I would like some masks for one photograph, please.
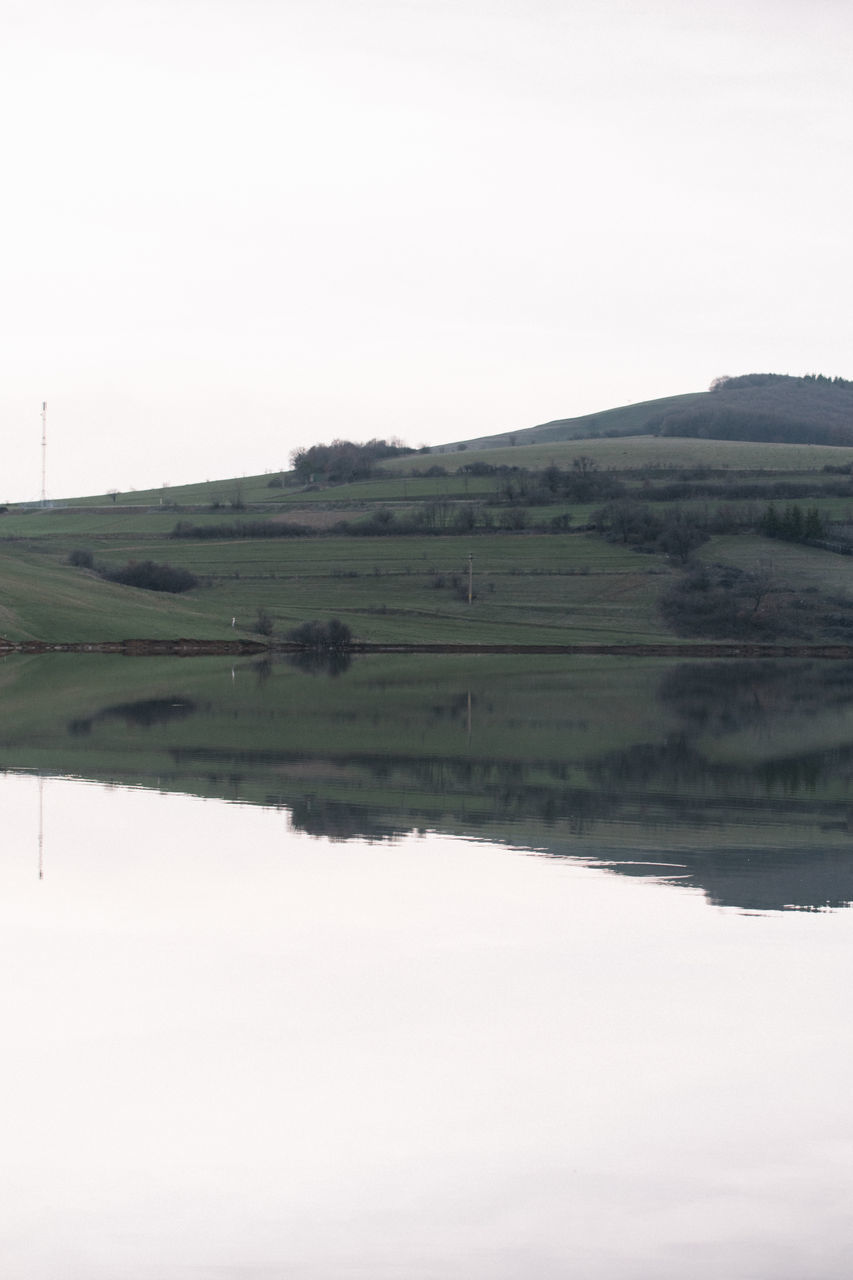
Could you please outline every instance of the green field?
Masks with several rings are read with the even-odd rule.
[[[810,472],[827,465],[845,465],[853,462],[853,448],[802,444],[785,444],[648,436],[558,441],[514,447],[476,448],[472,445],[464,451],[435,449],[430,455],[413,459],[406,457],[392,459],[382,464],[383,470],[397,472],[415,467],[425,470],[432,465],[442,465],[449,470],[479,462],[500,466],[546,467],[552,461],[564,467],[581,454],[594,458],[601,467],[616,470],[722,468],[731,471],[755,471]]]
[[[835,595],[853,595],[853,562],[850,557],[830,555],[816,548],[772,540],[758,536],[743,535],[714,538],[697,553],[704,560],[715,560],[742,568],[751,568],[758,563],[767,564],[780,582],[800,592],[820,591]]]
[[[417,454],[393,458],[374,479],[342,484],[296,484],[293,477],[245,477],[163,490],[73,500],[45,508],[13,507],[0,516],[0,633],[10,640],[83,641],[191,637],[219,639],[256,634],[260,610],[270,616],[276,636],[307,619],[342,618],[358,641],[377,643],[547,644],[653,642],[674,637],[657,608],[661,596],[686,568],[662,546],[609,540],[593,527],[602,499],[569,500],[564,493],[542,493],[542,468],[554,462],[569,474],[580,452],[594,459],[598,477],[658,521],[677,511],[696,524],[712,524],[722,510],[738,532],[712,537],[696,554],[746,570],[771,555],[779,585],[817,587],[825,593],[848,593],[849,559],[819,549],[757,538],[757,519],[779,485],[794,485],[828,520],[845,521],[853,510],[853,484],[844,468],[853,463],[853,448],[631,437],[523,446],[495,451]],[[172,595],[112,584],[98,573],[149,560],[191,570],[199,583],[186,594]],[[260,525],[274,531],[291,523],[306,526],[312,536],[172,537],[178,521],[197,529]],[[412,475],[434,465],[457,468],[481,459],[496,467],[513,466],[536,500],[507,495],[505,474]],[[336,531],[338,520],[357,526],[381,518],[391,532],[381,537]],[[95,569],[73,568],[67,558],[80,550],[92,554]],[[727,496],[748,481],[750,501],[732,502]],[[473,567],[473,600],[467,599],[469,556]],[[560,517],[570,520],[569,531],[553,532]],[[466,514],[475,527],[454,532]],[[435,532],[415,531],[428,518]],[[517,517],[524,528],[506,528]]]
[[[236,616],[238,634],[252,633],[258,608],[269,611],[279,632],[309,618],[341,617],[359,640],[374,642],[420,642],[561,643],[662,638],[666,633],[655,613],[655,597],[669,571],[627,550],[586,535],[495,535],[476,538],[333,538],[199,542],[138,537],[115,538],[97,552],[111,565],[152,558],[190,569],[200,577],[200,585],[181,597],[104,583],[93,571],[67,566],[68,540],[58,537],[4,547],[0,560],[0,626],[6,638],[88,640],[188,635],[217,638],[235,635],[230,620]],[[469,552],[473,555],[474,600],[469,606],[466,595]]]

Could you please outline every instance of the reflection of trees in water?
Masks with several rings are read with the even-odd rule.
[[[433,719],[438,720],[447,719],[452,722],[457,722],[465,719],[474,711],[478,709],[479,699],[476,694],[465,692],[453,696],[446,702],[433,704],[430,709]]]
[[[849,781],[853,767],[853,745],[744,763],[709,762],[695,742],[699,735],[722,736],[761,727],[771,748],[775,728],[782,736],[787,718],[816,716],[853,707],[853,666],[849,662],[752,661],[683,664],[665,673],[658,690],[659,701],[682,721],[681,728],[661,742],[635,743],[588,763],[588,773],[595,782],[618,791],[628,788],[699,794],[756,796],[808,794],[834,778]]]
[[[795,715],[816,715],[830,708],[839,709],[853,705],[853,663],[832,661],[721,661],[714,663],[684,663],[667,672],[661,681],[657,698],[683,721],[687,732],[701,731],[727,733],[754,726],[776,716]]]
[[[408,833],[411,828],[393,824],[366,806],[308,796],[296,802],[291,809],[291,823],[295,829],[311,835],[323,836],[332,840],[343,841],[351,839],[392,840]]]
[[[570,785],[556,786],[536,779],[545,776],[565,783],[566,770],[563,764],[533,766],[517,761],[432,758],[425,759],[360,761],[373,779],[385,783],[394,779],[408,790],[444,799],[447,814],[472,825],[503,821],[514,823],[533,820],[547,824],[561,822],[577,835],[584,832],[594,820],[606,816],[613,806],[614,798],[608,794]]]
[[[587,772],[592,781],[599,786],[606,786],[624,795],[624,787],[645,789],[665,782],[668,787],[685,788],[696,792],[704,782],[709,781],[713,772],[704,758],[693,749],[684,734],[675,734],[662,743],[633,744],[625,749],[612,751],[587,763]]]
[[[652,789],[696,796],[707,794],[726,796],[769,796],[775,793],[787,795],[814,792],[820,784],[835,778],[849,779],[853,765],[853,747],[832,749],[792,758],[788,757],[757,762],[753,765],[710,762],[690,744],[687,735],[673,735],[665,743],[637,744],[623,750],[612,752],[588,764],[588,775],[596,784],[609,787],[617,794],[627,795],[626,788],[648,791]]]
[[[575,792],[560,797],[551,793],[536,795],[527,790],[493,797],[493,803],[477,809],[461,803],[458,807],[451,804],[441,816],[441,825],[458,822],[466,828],[491,827],[496,821],[509,823],[536,820],[548,825],[560,823],[573,835],[585,834],[593,821],[604,817],[599,798],[587,792]],[[335,840],[360,839],[394,839],[435,824],[437,815],[426,807],[408,809],[405,822],[392,822],[383,807],[324,800],[314,796],[291,802],[292,824],[295,829],[314,835],[322,835]]]
[[[308,649],[287,655],[288,663],[303,672],[315,676],[326,675],[334,678],[346,672],[351,665],[352,659],[350,653],[342,649],[314,650]]]
[[[450,767],[454,762],[435,761],[429,776],[442,779],[448,803],[440,814],[409,804],[402,820],[382,805],[358,805],[310,795],[292,804],[292,825],[298,830],[340,841],[359,839],[390,841],[409,832],[433,828],[463,832],[484,829],[493,840],[503,826],[503,837],[511,843],[526,844],[524,822],[538,821],[551,831],[535,830],[531,846],[552,857],[581,858],[587,864],[600,863],[615,874],[671,880],[701,889],[712,903],[748,911],[817,910],[847,906],[853,899],[853,860],[845,849],[815,847],[813,843],[801,848],[676,846],[665,858],[633,834],[626,845],[603,845],[591,834],[602,820],[625,818],[642,829],[643,816],[642,788],[631,796],[630,790],[555,791],[526,782],[523,768],[512,784],[499,763],[471,769]],[[662,796],[663,813],[656,804],[656,821],[681,819],[700,826],[707,819],[724,826],[733,819],[730,803],[721,808],[716,817],[693,797]],[[427,773],[413,762],[403,771],[415,786],[423,786]],[[853,821],[840,812],[837,826],[853,830]],[[472,794],[489,802],[475,810],[470,803]],[[506,776],[502,787],[497,785],[500,774]],[[647,776],[644,765],[637,776]]]
[[[83,736],[90,733],[94,725],[99,722],[117,720],[136,727],[149,728],[185,718],[194,713],[198,708],[197,704],[191,699],[176,695],[171,697],[148,699],[106,707],[90,717],[69,720],[67,724],[68,732],[75,736]]]

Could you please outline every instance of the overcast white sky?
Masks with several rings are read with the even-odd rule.
[[[335,437],[399,436],[411,444],[454,440],[707,386],[715,375],[760,370],[851,375],[851,158],[853,6],[844,0],[125,0],[0,0],[0,327],[0,421],[5,445],[0,499],[37,498],[41,483],[41,402],[48,401],[48,496],[256,473],[286,465],[293,447]]]

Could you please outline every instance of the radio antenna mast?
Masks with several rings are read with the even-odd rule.
[[[38,847],[38,876],[39,880],[44,880],[44,812],[43,775],[39,771],[39,824]]]
[[[46,462],[47,440],[46,422],[47,422],[46,412],[47,408],[46,402],[43,402],[41,415],[42,421],[42,458],[41,481],[41,502],[42,506],[46,506]]]

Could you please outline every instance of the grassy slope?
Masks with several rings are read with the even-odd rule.
[[[667,413],[688,408],[701,403],[708,395],[707,391],[672,396],[620,407],[574,418],[554,420],[514,432],[477,438],[466,442],[470,448],[490,447],[507,443],[510,434],[521,444],[527,445],[540,442],[583,439],[606,432],[619,435],[624,435],[642,431],[651,420],[658,419]]]
[[[375,642],[433,641],[511,643],[563,643],[594,640],[616,642],[638,636],[651,639],[666,635],[655,613],[655,600],[667,571],[632,552],[584,535],[496,535],[478,537],[257,540],[216,542],[115,540],[104,558],[117,565],[131,559],[167,559],[202,576],[203,584],[178,598],[115,586],[86,571],[66,566],[67,544],[64,539],[46,540],[30,551],[15,544],[0,556],[0,592],[4,601],[1,626],[7,638],[104,639],[132,636],[231,635],[230,620],[236,614],[241,634],[252,630],[258,608],[269,610],[279,631],[310,617],[342,617],[359,639]],[[476,599],[471,607],[452,586],[453,580],[466,581],[468,552],[474,555]]]
[[[756,381],[751,377],[732,379],[710,392],[689,393],[617,408],[579,418],[555,420],[532,428],[466,442],[478,446],[591,437],[605,434],[622,436],[645,432],[673,434],[768,439],[768,423],[773,423],[771,439],[850,440],[850,423],[853,412],[853,384],[821,378],[760,375]]]
[[[176,540],[168,537],[178,518],[202,525],[261,519],[362,519],[375,503],[412,511],[419,501],[473,502],[487,499],[497,483],[493,477],[406,477],[401,471],[435,464],[431,454],[392,459],[379,480],[306,491],[269,487],[268,475],[168,490],[170,508],[161,508],[155,491],[99,506],[95,499],[50,510],[11,511],[0,519],[0,632],[11,639],[86,640],[193,635],[214,638],[233,636],[230,621],[236,615],[239,635],[253,632],[259,608],[269,611],[279,632],[310,617],[341,616],[361,640],[526,643],[654,641],[670,635],[656,614],[656,599],[675,570],[660,555],[641,555],[587,534],[480,533],[475,536],[211,540]],[[715,468],[730,477],[759,470],[787,478],[819,476],[822,466],[850,463],[853,450],[815,446],[634,438],[584,441],[582,451],[628,480],[637,471]],[[201,586],[178,598],[116,586],[66,564],[68,552],[81,546],[93,551],[97,562],[112,566],[148,558],[185,566],[201,576]],[[847,560],[779,544],[757,549],[754,538],[715,540],[705,553],[747,562],[767,553],[796,583],[819,571],[839,589],[846,589]],[[479,459],[497,465],[543,466],[553,460],[567,467],[578,453],[577,442],[440,456],[443,467],[459,466]],[[474,558],[476,600],[470,608],[464,597],[469,552]],[[192,506],[213,501],[253,503],[249,510]],[[588,518],[592,505],[571,507],[575,525]],[[820,499],[838,515],[846,499]],[[534,511],[546,521],[566,505]]]
[[[817,590],[832,595],[850,595],[853,588],[853,566],[849,557],[829,554],[820,549],[753,535],[729,536],[713,537],[698,553],[703,560],[731,564],[741,569],[750,570],[761,564],[770,567],[778,583],[802,592]]]
[[[811,472],[827,465],[845,465],[853,461],[853,448],[846,447],[670,438],[644,436],[640,437],[562,441],[514,447],[506,445],[489,448],[472,447],[462,452],[391,459],[383,464],[383,470],[393,472],[439,465],[452,469],[478,462],[499,466],[545,467],[552,461],[564,467],[581,454],[591,457],[603,468],[629,471],[647,468],[724,468],[731,471],[763,469],[788,472]]]
[[[196,600],[122,587],[106,582],[85,570],[72,570],[41,551],[16,548],[0,555],[0,634],[9,640],[39,639],[77,641],[115,640],[134,637],[171,638],[203,634],[212,638],[227,635],[224,621],[218,625]]]

